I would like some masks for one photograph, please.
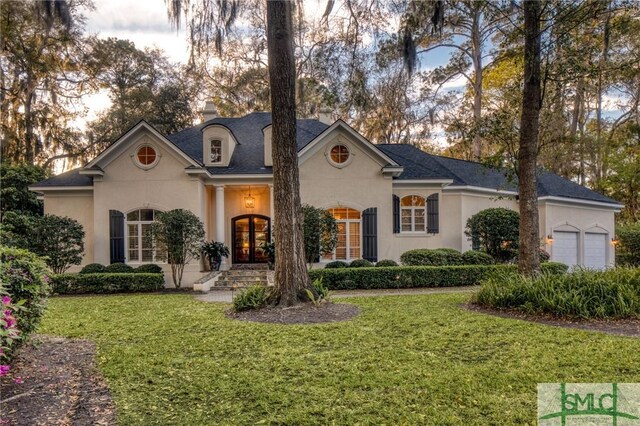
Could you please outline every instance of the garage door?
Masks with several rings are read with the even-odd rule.
[[[606,268],[606,259],[607,241],[606,234],[586,233],[584,241],[584,266],[593,269],[602,269]]]
[[[578,266],[578,232],[562,232],[558,231],[553,233],[554,240],[552,250],[552,260],[558,262],[564,263],[570,267]]]

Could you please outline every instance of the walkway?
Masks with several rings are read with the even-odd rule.
[[[430,288],[394,289],[358,290],[338,290],[330,292],[330,298],[372,297],[385,296],[396,296],[419,295],[431,294],[454,293],[469,293],[476,290],[479,286],[462,286],[458,287]],[[208,302],[224,302],[228,303],[232,301],[232,296],[239,292],[238,291],[220,290],[216,290],[194,296],[198,300]]]

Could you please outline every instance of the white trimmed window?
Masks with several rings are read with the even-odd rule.
[[[217,139],[213,139],[210,143],[210,152],[209,159],[210,163],[221,163],[222,161],[222,140]]]
[[[426,201],[424,197],[413,195],[402,197],[400,202],[401,216],[401,233],[417,232],[422,233],[426,232]]]
[[[125,228],[127,232],[126,238],[127,244],[127,262],[136,263],[150,263],[164,261],[166,254],[155,250],[153,242],[149,233],[157,211],[152,209],[140,209],[127,213],[126,218],[126,224]]]
[[[329,208],[328,211],[332,214],[336,221],[338,230],[337,237],[337,243],[333,252],[329,253],[324,253],[322,257],[324,261],[335,260],[352,260],[361,258],[361,212],[357,210],[348,208]]]

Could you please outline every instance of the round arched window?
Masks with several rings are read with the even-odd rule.
[[[144,166],[149,166],[153,164],[157,159],[157,155],[155,149],[150,146],[145,145],[139,148],[136,155],[139,163]]]
[[[331,148],[330,152],[330,156],[332,161],[337,164],[342,164],[346,162],[349,158],[350,153],[347,147],[343,145],[336,145]]]

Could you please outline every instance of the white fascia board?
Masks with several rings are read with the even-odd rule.
[[[515,196],[519,194],[514,191],[501,190],[481,187],[467,185],[465,186],[461,186],[455,185],[457,186],[447,186],[443,191],[452,192],[477,192],[490,194],[505,195],[510,195]]]
[[[179,156],[184,159],[190,164],[197,167],[202,166],[178,148],[169,140],[149,124],[143,120],[118,139],[117,141],[112,144],[84,167],[85,170],[95,167],[104,160],[106,161],[105,166],[111,162],[106,160],[122,145],[129,139],[129,137],[142,128],[144,128],[172,149]]]
[[[593,207],[598,207],[602,208],[611,209],[619,212],[624,206],[624,204],[617,203],[617,204],[587,200],[553,196],[544,196],[539,198],[539,202],[544,203],[570,204],[575,205],[585,205]]]
[[[42,187],[34,186],[29,186],[28,189],[33,192],[57,191],[77,191],[82,190],[89,191],[93,191],[93,186],[40,186]]]
[[[394,180],[392,185],[395,187],[407,187],[430,186],[436,186],[445,187],[454,181],[451,179],[416,179],[412,180],[405,179],[401,180]]]
[[[308,154],[314,152],[314,147],[315,147],[328,136],[330,135],[338,128],[345,130],[348,134],[367,148],[369,152],[379,159],[382,166],[391,165],[389,166],[403,167],[396,162],[383,152],[354,129],[352,128],[342,120],[337,120],[323,132],[306,145],[303,149],[298,152],[299,164],[304,163],[309,156]]]
[[[95,169],[83,169],[79,171],[79,174],[83,175],[98,176],[104,176],[104,171]]]

